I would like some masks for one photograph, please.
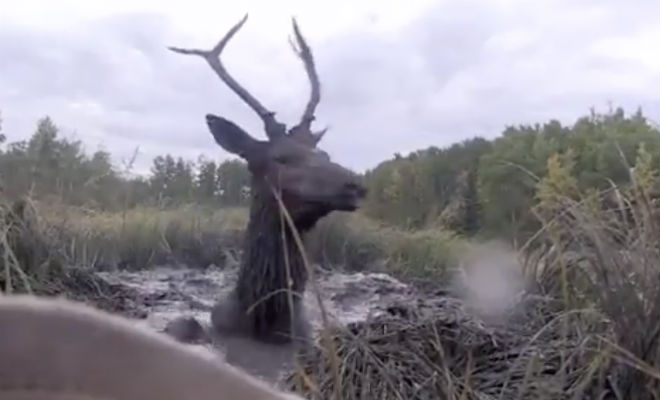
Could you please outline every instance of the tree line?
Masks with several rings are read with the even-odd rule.
[[[619,108],[603,114],[592,111],[569,126],[553,119],[542,124],[507,126],[500,136],[492,140],[474,137],[445,148],[431,147],[402,156],[398,154],[363,173],[369,194],[362,211],[374,219],[412,229],[440,227],[469,235],[480,233],[515,239],[527,237],[540,227],[533,213],[538,182],[547,174],[549,160],[555,156],[570,167],[580,191],[603,189],[626,182],[641,145],[650,154],[652,166],[660,165],[660,132],[657,126],[649,122],[640,109],[629,115]],[[191,203],[219,206],[246,206],[249,198],[249,174],[244,161],[236,159],[219,162],[202,157],[193,161],[167,154],[154,158],[149,176],[131,176],[127,171],[112,164],[110,153],[100,150],[88,156],[81,142],[60,137],[58,128],[50,117],[44,117],[38,121],[35,131],[29,139],[8,143],[0,125],[0,184],[5,196],[12,198],[28,194],[39,199],[53,199],[69,204],[110,210],[123,209],[141,205],[174,206]]]
[[[90,155],[85,152],[81,141],[61,137],[59,129],[50,117],[46,116],[38,120],[35,132],[26,140],[5,143],[7,138],[2,132],[0,119],[0,178],[0,188],[5,197],[11,199],[27,195],[37,199],[57,201],[67,204],[106,210],[114,210],[130,208],[140,205],[163,206],[174,206],[189,203],[228,206],[241,206],[247,204],[249,192],[249,174],[243,162],[239,160],[213,161],[201,156],[194,162],[168,154],[154,157],[149,176],[135,176],[130,173],[131,163],[121,168],[111,163],[111,153],[99,150]]]
[[[507,127],[494,141],[476,137],[443,149],[434,147],[414,152],[405,157],[397,154],[393,159],[384,162],[365,174],[370,193],[365,211],[373,217],[395,224],[412,228],[418,228],[438,225],[469,235],[481,233],[514,239],[527,238],[539,228],[539,223],[533,212],[538,183],[547,173],[549,160],[556,155],[576,178],[579,191],[601,190],[624,184],[630,180],[630,167],[634,164],[641,145],[651,158],[651,165],[657,167],[660,163],[660,132],[657,125],[651,124],[640,109],[629,115],[619,108],[603,114],[593,111],[577,120],[573,125],[566,126],[555,120],[540,124]]]

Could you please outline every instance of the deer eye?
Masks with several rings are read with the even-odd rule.
[[[276,163],[283,164],[287,164],[291,162],[292,160],[292,158],[290,156],[286,155],[279,155],[274,158],[274,159]]]

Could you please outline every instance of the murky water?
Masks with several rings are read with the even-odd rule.
[[[147,318],[138,322],[161,332],[169,322],[181,317],[194,317],[203,325],[209,326],[209,313],[214,303],[228,293],[236,279],[237,269],[222,269],[213,267],[203,270],[165,266],[148,270],[135,272],[121,271],[102,274],[104,278],[136,289],[144,298],[149,312]],[[373,273],[345,273],[320,271],[316,273],[316,285],[330,323],[339,324],[361,321],[382,312],[392,302],[415,298],[415,289],[385,274]],[[291,354],[291,348],[261,344],[244,338],[217,338],[213,343],[192,345],[201,352],[214,357],[224,358],[231,363],[273,382],[287,363]],[[321,307],[314,292],[314,284],[310,282],[304,298],[309,320],[317,332],[322,326]]]

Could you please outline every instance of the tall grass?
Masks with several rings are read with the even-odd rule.
[[[61,292],[66,288],[53,288],[70,278],[77,279],[82,277],[79,272],[121,268],[136,269],[147,268],[161,264],[183,264],[193,267],[206,267],[211,264],[222,265],[234,265],[240,256],[245,212],[240,209],[227,209],[212,211],[191,207],[185,207],[174,210],[164,210],[152,208],[139,208],[117,213],[107,213],[62,205],[41,203],[28,198],[12,203],[0,202],[0,281],[3,291],[31,292],[35,288],[38,293]]]
[[[468,243],[458,236],[448,231],[439,229],[407,230],[378,223],[358,213],[346,214],[337,213],[319,222],[317,229],[311,235],[309,249],[315,260],[326,266],[343,268],[351,271],[376,270],[389,273],[405,280],[433,279],[439,284],[457,267],[459,258],[468,247]]]
[[[242,229],[246,219],[244,209],[207,210],[189,206],[173,209],[137,208],[118,213],[105,213],[93,212],[82,214],[76,209],[49,210],[47,220],[59,228],[67,257],[75,263],[97,267],[141,269],[164,263],[182,263],[192,267],[205,267],[211,264],[222,265],[235,262],[242,242]]]
[[[569,171],[569,166],[559,164],[557,159],[549,160],[549,174],[539,185],[539,203],[535,211],[544,224],[543,232],[530,247],[536,247],[529,254],[527,273],[544,293],[558,300],[565,311],[583,310],[588,312],[571,313],[565,320],[564,330],[594,343],[592,350],[603,353],[601,369],[608,372],[602,378],[601,387],[616,398],[635,399],[651,399],[660,392],[660,205],[658,170],[650,162],[642,147],[635,167],[630,169],[630,184],[624,188],[614,185],[607,191],[580,193]]]
[[[93,270],[124,269],[141,269],[166,264],[184,264],[188,266],[204,268],[212,264],[220,266],[235,266],[241,258],[243,235],[247,223],[248,211],[242,208],[213,209],[192,205],[166,209],[142,207],[116,212],[105,212],[60,204],[46,203],[27,198],[11,204],[0,202],[0,232],[5,241],[2,265],[14,273],[4,273],[9,279],[20,276],[19,271],[46,279],[50,273],[60,273],[65,266],[76,266]],[[311,260],[329,268],[353,271],[378,270],[411,280],[434,277],[437,283],[457,264],[458,256],[465,244],[460,238],[445,231],[434,229],[418,231],[408,231],[382,225],[357,213],[347,214],[338,213],[325,218],[309,235],[308,252]]]

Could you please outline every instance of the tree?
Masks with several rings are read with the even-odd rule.
[[[121,191],[116,188],[127,185],[119,177],[119,175],[111,163],[111,156],[109,152],[99,150],[94,153],[90,159],[85,159],[82,163],[83,176],[85,180],[82,185],[84,190],[81,191],[83,197],[82,202],[86,203],[90,206],[100,207],[104,209],[108,208],[112,209],[122,206],[120,196]]]
[[[222,205],[233,206],[246,205],[249,199],[250,175],[245,162],[237,159],[222,162],[218,167],[217,172],[218,192]]]
[[[171,184],[174,178],[175,161],[171,155],[167,154],[168,155],[155,157],[151,169],[151,176],[149,180],[150,190],[158,201],[171,200]]]
[[[50,118],[47,116],[38,121],[37,128],[35,132],[29,140],[27,144],[27,155],[31,176],[31,188],[41,195],[55,192],[57,172],[59,167],[57,149],[55,144],[57,137],[58,129]]]
[[[218,200],[218,190],[219,190],[217,173],[218,167],[214,161],[200,157],[198,160],[198,169],[196,179],[196,197],[199,202],[214,202]]]
[[[2,113],[0,110],[0,144],[2,144],[6,141],[6,137],[3,132],[2,127],[3,127],[2,124],[3,120],[2,119]],[[0,149],[0,153],[1,155],[1,151]]]
[[[468,235],[473,235],[478,232],[480,228],[481,210],[480,199],[478,198],[477,181],[477,168],[473,168],[468,171],[466,179],[466,188],[464,194],[465,211],[463,225],[463,232]]]

